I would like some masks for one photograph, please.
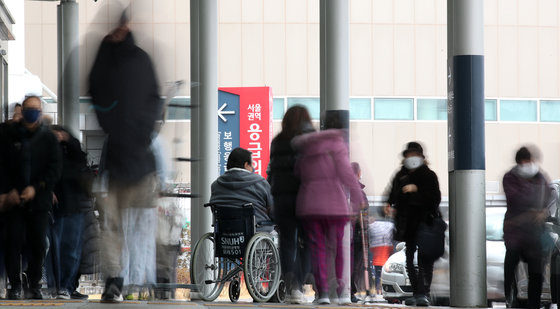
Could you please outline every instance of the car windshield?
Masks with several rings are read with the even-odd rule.
[[[490,208],[486,208],[486,239],[489,241],[503,241],[503,222],[506,209],[505,207],[495,207]]]

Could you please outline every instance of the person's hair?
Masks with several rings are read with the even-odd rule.
[[[352,161],[351,166],[355,175],[358,176],[361,171],[361,170],[360,166],[358,162],[353,162]]]
[[[282,120],[282,130],[279,134],[282,138],[290,139],[305,132],[303,131],[310,128],[307,127],[311,126],[311,118],[306,108],[300,105],[294,105],[287,110]]]
[[[14,107],[14,109],[18,107],[22,107],[22,104],[18,103],[16,103]]]
[[[232,168],[244,168],[244,163],[252,164],[252,153],[249,151],[240,147],[237,147],[231,152],[228,158],[227,164],[227,168],[228,170]]]
[[[26,103],[26,102],[30,101],[32,99],[37,99],[42,106],[41,98],[37,96],[33,95],[31,96],[26,96],[21,105],[22,105],[22,108]]]
[[[519,164],[523,161],[526,160],[531,160],[532,158],[532,157],[531,153],[527,147],[521,147],[517,152],[515,158],[516,163]]]

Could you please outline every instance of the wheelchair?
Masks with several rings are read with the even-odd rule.
[[[213,301],[219,296],[226,282],[230,282],[229,287],[229,297],[232,302],[239,300],[241,275],[243,275],[248,292],[255,302],[266,302],[277,295],[277,290],[281,282],[280,256],[271,234],[263,232],[256,232],[257,227],[274,225],[270,222],[255,222],[253,205],[249,203],[240,207],[209,204],[203,206],[212,208],[214,232],[206,233],[195,245],[192,253],[191,264],[191,283],[197,286],[200,297],[205,301]]]

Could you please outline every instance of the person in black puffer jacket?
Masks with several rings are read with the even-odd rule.
[[[406,265],[413,291],[414,297],[406,300],[405,305],[429,306],[428,296],[430,291],[434,260],[418,255],[418,270],[414,266],[414,257],[417,247],[417,234],[421,222],[428,222],[431,216],[440,215],[438,209],[441,198],[438,179],[436,175],[426,164],[422,146],[416,142],[410,142],[402,154],[404,158],[402,167],[393,179],[388,203],[396,209],[394,241],[406,241]]]
[[[269,167],[267,173],[274,201],[273,216],[279,228],[280,240],[280,253],[282,270],[288,294],[286,301],[290,303],[303,303],[302,291],[305,275],[310,272],[305,251],[298,239],[304,239],[302,226],[295,214],[296,200],[300,184],[299,180],[294,174],[294,167],[296,160],[296,153],[291,144],[293,137],[313,131],[310,117],[308,111],[304,107],[295,105],[287,110],[282,122],[282,130],[272,141]]]

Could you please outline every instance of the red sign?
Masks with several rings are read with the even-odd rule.
[[[239,140],[239,146],[252,152],[253,164],[256,173],[266,178],[266,171],[270,156],[270,144],[272,137],[272,104],[273,102],[272,91],[270,87],[225,87],[218,90],[238,95],[240,97],[239,114],[239,125],[240,129]]]

